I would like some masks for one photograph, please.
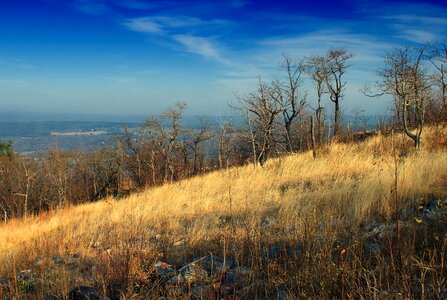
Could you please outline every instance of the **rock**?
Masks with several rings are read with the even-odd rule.
[[[56,255],[54,255],[51,257],[51,261],[52,260],[54,264],[59,265],[64,265],[65,263],[64,259],[63,259]]]
[[[96,288],[87,286],[77,286],[72,288],[69,292],[69,300],[110,300],[110,299],[106,297],[102,297],[99,293]]]
[[[161,261],[157,261],[154,265],[154,271],[157,277],[163,280],[166,280],[170,278],[174,274],[175,270],[173,266],[167,263]]]
[[[28,270],[21,270],[16,277],[18,286],[20,287],[20,289],[27,293],[33,291],[36,287],[38,283],[38,276],[35,272],[30,269],[26,269]]]
[[[173,284],[182,284],[186,283],[190,284],[199,282],[203,282],[208,277],[208,273],[204,268],[197,264],[193,262],[185,266],[179,270],[177,275],[173,276],[169,281]]]
[[[224,263],[224,260],[220,258],[212,256],[205,256],[193,262],[195,264],[200,266],[201,267],[212,276],[214,276],[219,273],[221,273],[231,268],[231,261],[227,260]]]
[[[66,264],[66,267],[67,269],[72,271],[76,269],[79,265],[79,257],[81,257],[77,254],[72,254],[74,255],[69,256],[68,261]]]
[[[376,222],[375,220],[370,220],[372,221],[367,224],[363,226],[363,230],[369,233],[373,232],[376,228],[380,227],[381,224]]]

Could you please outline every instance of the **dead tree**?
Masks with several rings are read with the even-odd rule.
[[[30,193],[32,181],[36,174],[31,172],[29,168],[26,164],[25,160],[22,160],[23,170],[23,174],[25,178],[25,185],[24,192],[22,193],[15,193],[14,195],[23,197],[24,201],[23,210],[23,216],[26,218],[28,215],[29,207]]]
[[[316,123],[316,136],[319,146],[321,146],[323,141],[324,123],[323,124],[324,112],[324,108],[322,105],[322,98],[323,94],[328,93],[325,83],[327,75],[325,65],[325,58],[321,56],[313,56],[306,58],[306,72],[315,84],[315,88],[317,96],[317,101],[315,109],[310,105],[311,109],[315,111]]]
[[[252,138],[252,142],[254,155],[254,163],[264,164],[271,154],[272,146],[274,143],[274,131],[278,115],[283,111],[283,107],[279,101],[278,102],[279,97],[276,90],[259,80],[259,83],[257,91],[250,94],[246,97],[238,97],[239,105],[238,109],[243,112],[250,129],[250,133]]]
[[[151,139],[156,143],[158,149],[161,153],[163,160],[164,167],[163,168],[163,182],[173,181],[175,176],[174,159],[175,152],[181,149],[182,147],[180,138],[183,131],[183,127],[181,121],[183,117],[183,113],[186,108],[187,104],[183,102],[177,102],[175,106],[169,109],[158,118],[154,117],[147,119],[143,126],[146,128],[148,134],[151,135]],[[153,181],[155,182],[155,163],[154,159],[155,155],[155,151],[152,151],[152,155],[151,164]]]
[[[286,55],[284,55],[283,63],[282,67],[286,70],[286,78],[284,82],[277,80],[272,83],[273,92],[270,95],[277,98],[273,100],[280,104],[282,108],[283,121],[282,125],[284,129],[284,138],[287,152],[294,152],[294,149],[292,141],[292,134],[293,124],[303,111],[306,101],[307,94],[299,92],[303,81],[302,75],[304,70],[304,63],[301,59],[297,61]]]
[[[136,166],[135,167],[136,171],[132,166],[132,170],[135,174],[138,187],[142,187],[146,184],[143,179],[143,168],[142,147],[144,142],[145,136],[145,129],[144,125],[141,129],[140,135],[136,129],[131,132],[126,124],[124,127],[125,141],[126,146],[129,151],[129,155],[131,159]]]
[[[425,113],[425,108],[429,95],[430,83],[428,79],[428,72],[425,62],[426,57],[425,54],[426,47],[407,47],[397,48],[392,51],[385,54],[385,66],[377,72],[381,79],[375,83],[373,93],[368,86],[363,91],[365,95],[372,97],[379,97],[386,94],[392,95],[394,100],[396,109],[400,116],[398,120],[407,136],[412,140],[416,149],[420,149],[421,135],[423,130]]]
[[[197,174],[202,168],[201,164],[199,164],[199,156],[201,152],[200,148],[201,144],[213,138],[214,136],[210,131],[210,125],[208,121],[204,118],[200,118],[200,128],[190,133],[189,134],[189,139],[186,140],[186,145],[189,147],[193,154],[193,174]]]
[[[346,72],[347,69],[351,66],[348,62],[353,56],[353,54],[343,49],[330,49],[327,53],[325,59],[324,65],[326,70],[324,72],[326,73],[325,80],[326,85],[328,90],[330,94],[330,99],[334,104],[334,136],[337,136],[339,134],[341,118],[341,101],[344,96],[344,92],[346,84],[346,81],[344,81],[343,76]]]
[[[429,56],[429,60],[434,68],[435,72],[432,76],[432,79],[435,85],[439,88],[440,94],[442,101],[442,118],[447,121],[447,43],[439,43],[434,45],[432,50]]]

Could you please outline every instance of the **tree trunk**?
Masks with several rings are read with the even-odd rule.
[[[407,136],[413,140],[415,149],[418,150],[420,149],[420,135],[421,137],[423,127],[422,120],[420,120],[420,122],[418,130],[416,134],[414,134],[409,130],[407,121],[408,115],[408,104],[406,100],[407,99],[403,99],[403,110],[402,115],[404,131]]]
[[[223,139],[222,135],[219,139],[218,148],[218,156],[219,168],[222,169],[223,165]]]
[[[322,144],[323,138],[322,134],[323,135],[324,128],[322,128],[321,118],[322,116],[322,109],[320,105],[319,103],[316,111],[316,115],[317,131],[317,137],[318,145],[321,146]],[[319,102],[320,104],[320,99]]]
[[[154,150],[151,150],[151,169],[153,185],[154,186],[156,185],[156,181],[155,166],[155,154]]]
[[[333,131],[334,136],[338,136],[339,132],[340,122],[340,111],[339,100],[337,96],[334,103],[335,103],[334,120],[334,133]]]
[[[316,156],[315,142],[314,127],[314,120],[312,115],[311,117],[310,130],[312,146],[312,151],[313,157],[315,160]]]
[[[198,172],[198,152],[197,143],[194,147],[194,154],[193,169],[193,173],[195,176]]]
[[[291,139],[291,122],[286,122],[285,125],[286,143],[287,143],[286,146],[287,152],[292,153],[293,153],[293,149]]]

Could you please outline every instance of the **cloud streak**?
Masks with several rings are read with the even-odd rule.
[[[207,38],[190,35],[174,35],[173,39],[182,45],[183,45],[185,50],[190,53],[196,54],[208,59],[212,59],[226,64],[230,62],[225,59],[222,56],[219,52],[218,48],[213,41]]]
[[[127,20],[123,23],[124,26],[133,31],[140,32],[140,33],[157,34],[164,34],[163,26],[149,17],[144,17],[140,18],[136,18]]]
[[[219,19],[205,20],[197,17],[181,16],[175,16],[156,15],[129,19],[123,21],[123,25],[130,30],[137,32],[153,35],[163,38],[169,42],[167,44],[172,45],[174,49],[179,49],[184,52],[198,55],[204,58],[226,64],[230,63],[228,59],[224,58],[220,50],[221,48],[212,37],[200,35],[204,28],[207,30],[220,28],[229,26],[230,22]],[[195,34],[190,32],[198,32]]]

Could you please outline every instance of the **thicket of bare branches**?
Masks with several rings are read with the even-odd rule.
[[[428,117],[431,122],[440,122],[442,113],[435,117],[436,111],[445,111],[444,97],[445,89],[443,85],[444,75],[442,59],[439,59],[437,50],[429,51],[430,45],[422,45],[420,46],[407,46],[393,49],[385,54],[384,63],[384,67],[377,71],[380,80],[375,83],[373,88],[365,86],[364,93],[371,97],[379,97],[386,94],[392,96],[394,101],[394,115],[397,127],[403,130],[408,137],[412,140],[416,149],[419,149],[421,145],[421,137],[424,126],[427,122],[427,113],[431,113]],[[440,105],[436,103],[437,96],[441,98]],[[435,68],[430,68],[431,64]]]

